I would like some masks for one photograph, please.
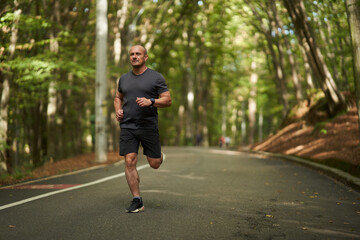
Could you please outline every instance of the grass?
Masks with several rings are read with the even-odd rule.
[[[9,183],[13,182],[17,180],[21,181],[21,180],[32,177],[32,173],[31,169],[23,168],[16,168],[11,172],[13,173],[8,173],[0,175],[0,186],[2,185],[6,185]]]

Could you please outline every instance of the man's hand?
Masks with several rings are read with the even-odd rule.
[[[123,109],[119,109],[116,113],[116,117],[117,121],[121,121],[123,118],[124,114],[123,113]]]
[[[141,107],[147,107],[151,106],[152,103],[151,100],[143,97],[142,98],[138,98],[136,99],[136,103]]]

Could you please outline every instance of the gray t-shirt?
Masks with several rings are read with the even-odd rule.
[[[164,77],[159,73],[153,70],[148,68],[145,72],[140,75],[136,75],[131,71],[125,74],[120,77],[118,87],[118,91],[124,95],[123,100],[123,106],[124,116],[120,123],[121,128],[135,129],[142,128],[158,128],[158,117],[157,108],[152,106],[148,107],[140,107],[136,102],[136,97],[154,98],[154,99],[158,98],[161,93],[168,91],[167,85],[166,85]]]

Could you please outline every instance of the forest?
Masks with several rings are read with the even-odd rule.
[[[196,137],[201,136],[203,146],[218,146],[220,136],[230,137],[230,146],[248,146],[260,141],[279,129],[292,108],[306,99],[323,99],[330,117],[347,109],[347,94],[359,100],[360,76],[360,0],[253,0],[107,0],[107,15],[108,29],[106,49],[106,96],[101,105],[106,116],[107,151],[117,151],[120,129],[115,117],[113,101],[119,77],[131,69],[128,58],[128,50],[132,45],[141,44],[147,48],[149,56],[147,66],[163,74],[172,96],[172,107],[159,110],[159,127],[162,145],[196,146]],[[96,60],[96,34],[97,2],[93,0],[0,0],[0,91],[1,101],[0,124],[0,173],[10,172],[23,166],[38,167],[49,161],[55,161],[93,151],[95,142]]]

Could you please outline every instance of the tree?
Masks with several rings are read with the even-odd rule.
[[[345,99],[342,93],[338,89],[326,64],[323,56],[318,46],[311,26],[308,21],[303,1],[301,0],[283,0],[285,6],[291,18],[295,28],[299,42],[299,43],[303,45],[311,67],[315,76],[315,78],[318,82],[321,89],[324,92],[327,103],[329,114],[332,115],[336,114],[339,110],[344,108],[345,104]]]
[[[2,84],[2,89],[0,107],[1,107],[0,112],[0,173],[8,171],[9,158],[8,149],[8,123],[9,119],[8,114],[9,108],[10,86],[10,78],[13,76],[10,76],[10,68],[8,68],[6,74],[2,73],[4,80]],[[15,50],[18,37],[18,25],[20,17],[22,10],[18,9],[19,5],[17,1],[18,0],[14,0],[14,5],[13,22],[11,28],[11,33],[9,49],[9,53],[8,60],[14,59]]]
[[[107,36],[108,32],[107,13],[107,0],[97,0],[97,4],[96,7],[97,11],[96,22],[96,86],[96,97],[95,99],[96,103],[95,107],[96,123],[96,138],[95,142],[96,160],[98,162],[103,162],[107,161],[107,144],[106,127],[107,107],[106,103],[107,85],[107,73],[106,69],[107,65]]]
[[[358,115],[359,127],[359,139],[360,137],[360,1],[358,0],[346,0],[346,6],[348,14],[348,18],[350,29],[353,48],[353,59],[354,77],[356,97],[357,111]]]

